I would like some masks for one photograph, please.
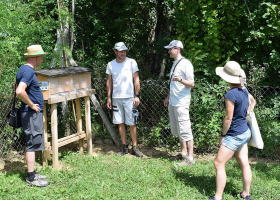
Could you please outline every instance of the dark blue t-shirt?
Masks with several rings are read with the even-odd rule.
[[[248,93],[246,89],[234,88],[233,88],[227,92],[225,96],[225,97],[233,102],[234,102],[234,111],[232,120],[231,125],[227,133],[227,135],[231,135],[232,136],[241,134],[248,130],[247,120],[246,120],[248,105]]]
[[[31,101],[35,104],[39,104],[40,110],[42,112],[44,108],[44,103],[43,94],[40,88],[39,83],[35,74],[35,72],[33,68],[28,65],[22,65],[19,69],[16,76],[16,82],[18,86],[20,82],[24,82],[27,85],[26,92]],[[21,101],[21,111],[32,111],[34,110],[29,107],[26,107],[26,105],[25,103]]]

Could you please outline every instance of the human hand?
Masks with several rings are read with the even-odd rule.
[[[41,111],[40,110],[39,104],[33,104],[31,108],[32,109],[37,113]]]
[[[133,103],[135,107],[139,106],[140,102],[140,101],[139,97],[135,97]]]
[[[111,102],[111,98],[108,98],[107,101],[107,106],[111,111],[112,107]]]
[[[219,147],[221,145],[225,138],[225,137],[220,136],[219,141]]]
[[[164,102],[164,106],[167,107],[168,107],[169,103],[169,96],[167,96]]]
[[[175,74],[173,73],[172,72],[173,76],[172,81],[180,81],[181,78]]]

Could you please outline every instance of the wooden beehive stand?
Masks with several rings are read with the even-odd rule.
[[[92,138],[91,127],[90,104],[90,95],[95,94],[95,90],[91,88],[91,81],[90,70],[86,68],[78,67],[69,67],[65,68],[55,68],[47,69],[35,70],[36,75],[43,93],[45,104],[45,108],[46,108],[47,103],[51,105],[51,127],[52,141],[48,143],[47,130],[47,113],[45,109],[43,113],[44,133],[45,149],[42,154],[43,160],[43,165],[45,165],[50,157],[50,154],[52,154],[52,160],[53,168],[56,169],[59,167],[58,154],[58,148],[60,147],[78,140],[80,153],[84,152],[83,151],[83,141],[87,139],[87,149],[89,154],[92,155]],[[57,107],[57,103],[66,101],[75,99],[76,106],[77,120],[77,132],[68,136],[58,139]],[[85,105],[85,115],[86,131],[82,131],[81,103],[80,97],[84,97]]]

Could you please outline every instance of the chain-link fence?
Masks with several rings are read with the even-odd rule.
[[[227,85],[223,83],[220,85],[214,85],[206,83],[197,83],[192,91],[192,99],[190,109],[190,114],[194,138],[195,152],[215,153],[218,148],[217,142],[222,125],[222,121],[224,116],[224,98],[225,92],[229,89]],[[178,138],[172,136],[170,132],[168,116],[168,109],[164,107],[163,103],[169,91],[168,86],[168,81],[154,80],[141,81],[140,104],[138,109],[140,114],[137,126],[138,136],[138,143],[154,146],[162,146],[170,148],[178,148]],[[255,109],[256,114],[265,145],[264,150],[260,150],[250,147],[250,154],[255,157],[275,157],[279,159],[280,155],[280,87],[248,87],[249,92],[254,96],[257,101],[257,105]],[[12,103],[13,92],[10,90],[5,93],[2,90],[0,102],[0,112],[1,117],[0,122],[0,158],[13,159],[17,156],[22,156],[25,142],[24,135],[21,129],[13,130],[7,123],[6,116]],[[63,137],[68,128],[68,132],[75,133],[76,130],[74,112],[75,101],[69,101],[66,110],[67,111],[66,120],[62,113],[63,108],[62,104],[58,104],[59,137]],[[112,120],[112,112],[106,107],[106,79],[92,79],[92,88],[96,89],[96,96],[99,102],[111,122]],[[111,138],[106,127],[94,106],[91,104],[92,131],[97,137],[106,138]],[[50,106],[47,106],[47,112],[50,116]],[[51,137],[50,127],[48,130],[49,137]],[[48,117],[48,123],[50,126],[50,117]],[[117,132],[117,125],[114,126]],[[130,134],[127,134],[128,139]]]
[[[8,125],[8,121],[7,117],[6,117],[13,103],[14,91],[11,86],[12,84],[8,84],[0,86],[0,167],[4,159],[6,160],[13,161],[21,160],[24,152],[24,145],[25,139],[21,129],[15,129],[15,130],[10,126]],[[18,99],[16,99],[16,105],[19,105],[20,103]]]
[[[218,148],[217,142],[225,113],[224,104],[224,96],[229,87],[225,82],[221,82],[221,85],[214,85],[206,83],[197,83],[191,92],[192,98],[190,109],[190,116],[192,124],[192,130],[194,137],[195,152],[208,153],[215,152]],[[169,91],[169,82],[158,80],[141,81],[140,103],[139,110],[140,115],[137,127],[138,135],[138,141],[147,145],[167,147],[171,149],[179,147],[178,138],[172,136],[170,131],[168,115],[168,109],[164,107],[163,103]],[[265,146],[264,150],[259,150],[250,146],[250,154],[254,156],[268,157],[275,156],[280,157],[279,151],[280,147],[279,140],[280,142],[280,87],[273,87],[257,86],[255,87],[248,87],[249,92],[255,97],[257,104],[254,110],[256,114],[263,138]],[[106,79],[93,79],[93,86],[97,91],[97,97],[109,119],[112,120],[112,112],[106,108]]]

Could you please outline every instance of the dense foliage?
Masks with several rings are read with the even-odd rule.
[[[42,65],[43,68],[49,68],[52,58],[58,58],[59,54],[54,51],[55,47],[65,47],[65,50],[71,54],[70,48],[71,40],[65,36],[65,45],[57,43],[57,31],[69,24],[69,30],[74,30],[74,47],[72,55],[79,65],[94,69],[92,74],[93,78],[105,77],[105,66],[114,56],[112,49],[116,42],[124,41],[129,48],[128,56],[136,59],[139,65],[141,81],[161,77],[167,78],[172,62],[164,48],[172,39],[181,39],[185,47],[183,54],[194,64],[196,82],[207,85],[207,87],[200,87],[198,83],[193,96],[194,128],[199,135],[196,147],[214,148],[222,116],[221,108],[216,108],[224,92],[224,85],[220,86],[211,84],[219,81],[215,74],[215,67],[222,65],[228,60],[235,60],[240,62],[247,73],[248,82],[250,86],[263,85],[278,85],[280,72],[280,38],[280,22],[279,3],[275,0],[248,1],[238,0],[233,1],[227,0],[190,0],[186,1],[166,0],[94,0],[77,0],[72,8],[72,0],[59,0],[60,9],[58,9],[57,1],[45,0],[7,0],[0,2],[0,95],[1,109],[10,107],[11,89],[18,67],[26,61],[24,55],[27,46],[34,44],[41,44],[45,51],[49,53]],[[274,140],[273,144],[269,143],[269,149],[276,153],[272,146],[277,144],[279,135],[279,113],[273,111],[279,111],[279,96],[275,95],[269,96],[268,102],[261,102],[261,107],[258,111],[261,115],[262,131],[267,133],[263,139],[267,141]],[[161,143],[163,139],[168,140],[171,145],[174,141],[172,137],[162,138],[161,133],[168,130],[168,116],[163,116],[152,123],[148,137],[154,144]],[[153,88],[148,86],[144,89],[148,100],[155,100]],[[151,115],[164,114],[164,108],[157,108]],[[200,121],[205,118],[205,113],[209,114],[207,125],[200,125]],[[143,133],[147,131],[146,124],[138,127]],[[60,67],[60,59],[57,59],[55,67]],[[6,112],[1,112],[2,119]],[[154,104],[163,105],[161,101]],[[4,123],[1,118],[0,124]],[[155,83],[151,82],[151,86]]]
[[[179,34],[179,39],[181,39],[185,45],[188,52],[189,57],[196,55],[193,59],[197,57],[201,58],[194,69],[199,74],[205,76],[212,76],[216,66],[224,64],[227,60],[235,60],[241,63],[247,73],[252,70],[256,73],[266,67],[266,73],[262,83],[263,85],[272,84],[276,84],[279,82],[274,78],[280,75],[280,56],[279,52],[280,46],[280,17],[278,1],[258,1],[252,2],[240,0],[232,1],[228,0],[222,1],[203,0],[199,1],[188,1],[188,3],[178,1],[177,18],[177,25]],[[256,65],[252,68],[247,65],[247,61],[252,59]]]
[[[73,56],[79,65],[95,69],[94,77],[105,77],[104,67],[108,61],[114,59],[112,48],[117,41],[124,41],[129,48],[129,56],[137,59],[141,72],[141,79],[146,79],[168,75],[172,60],[168,59],[167,51],[162,47],[174,39],[179,39],[183,41],[185,48],[184,55],[192,61],[195,67],[195,74],[197,78],[205,78],[209,81],[215,79],[214,67],[224,64],[229,59],[239,61],[243,66],[247,73],[257,74],[264,79],[256,84],[269,85],[276,84],[280,73],[279,60],[280,62],[279,45],[280,26],[279,3],[275,0],[266,0],[251,2],[241,0],[231,1],[192,0],[186,1],[164,0],[122,0],[116,1],[110,0],[100,1],[102,0],[91,1],[85,0],[75,1],[74,7],[71,0],[60,0],[59,11],[56,1],[44,1],[40,0],[30,1],[9,0],[0,2],[1,11],[0,16],[0,35],[1,39],[0,43],[1,77],[8,78],[7,74],[14,74],[17,68],[24,60],[23,54],[26,47],[31,44],[40,43],[49,54],[48,58],[53,58],[58,55],[53,53],[56,43],[56,31],[60,29],[60,21],[64,27],[67,23],[74,32],[74,43]],[[71,53],[69,49],[70,39],[66,38],[64,43],[67,51]],[[50,61],[44,62],[43,67],[49,67]],[[60,66],[58,61],[55,66]],[[254,65],[250,65],[253,61]]]

